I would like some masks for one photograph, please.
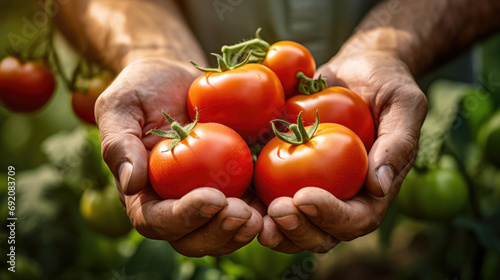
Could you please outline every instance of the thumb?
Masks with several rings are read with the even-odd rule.
[[[425,96],[416,83],[407,81],[405,84],[396,84],[378,93],[375,99],[374,110],[374,117],[378,119],[378,136],[368,156],[368,160],[369,164],[367,177],[365,184],[369,192],[377,196],[384,196],[389,195],[393,197],[396,195],[403,180],[414,162],[417,155],[420,132],[421,127],[427,113],[428,104]]]
[[[147,161],[148,163],[148,156],[146,148],[141,140],[142,134],[142,129],[138,120],[134,116],[141,115],[132,113],[135,109],[125,104],[120,104],[116,100],[121,98],[105,90],[96,103],[96,118],[101,137],[101,145],[102,155],[104,160],[115,177],[117,183],[125,195],[130,195],[138,192],[143,189],[147,182],[148,176]],[[127,95],[128,100],[135,98],[133,95]]]

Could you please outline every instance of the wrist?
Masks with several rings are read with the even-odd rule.
[[[419,56],[412,50],[412,46],[417,42],[418,38],[416,38],[410,32],[389,27],[380,27],[368,30],[359,30],[344,44],[338,54],[349,57],[355,54],[365,53],[369,52],[382,54],[393,58],[399,60],[407,66],[409,70],[414,76],[418,75],[420,71],[417,60],[415,58]]]
[[[126,67],[132,64],[139,63],[156,63],[167,64],[174,68],[182,68],[196,77],[200,75],[200,73],[189,61],[186,57],[180,58],[171,53],[167,48],[156,47],[158,48],[138,48],[129,50],[126,54],[123,55],[121,59],[117,60],[118,62],[114,67],[116,72],[118,73]],[[206,60],[201,60],[201,64],[206,64]],[[200,56],[196,56],[197,62],[200,61]]]

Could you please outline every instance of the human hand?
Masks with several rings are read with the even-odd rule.
[[[313,187],[305,188],[297,192],[293,198],[278,198],[270,204],[267,211],[268,215],[264,217],[264,227],[258,242],[277,251],[288,253],[295,253],[306,250],[318,253],[328,251],[341,241],[348,241],[371,232],[379,226],[389,204],[396,196],[403,180],[413,163],[417,154],[420,129],[427,113],[427,101],[405,64],[391,52],[353,47],[346,47],[330,61],[318,69],[316,75],[321,74],[330,86],[344,86],[359,94],[368,105],[372,113],[377,131],[376,140],[368,155],[368,171],[364,189],[353,198],[345,201],[339,200],[327,191]]]
[[[226,198],[222,192],[211,188],[200,188],[189,193],[180,199],[170,199],[162,200],[154,191],[148,182],[148,154],[161,137],[145,133],[153,128],[168,129],[162,110],[169,114],[180,123],[188,122],[186,99],[190,84],[199,75],[199,71],[187,65],[160,58],[144,58],[133,62],[123,69],[116,79],[101,95],[96,104],[96,118],[101,136],[103,157],[115,177],[120,198],[127,210],[128,215],[137,231],[148,238],[168,241],[176,251],[187,256],[220,255],[230,253],[250,242],[262,229],[262,215],[252,205],[253,195],[249,191],[242,199],[234,198]]]

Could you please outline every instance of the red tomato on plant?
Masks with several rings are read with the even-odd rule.
[[[316,65],[313,57],[307,48],[300,44],[292,41],[281,41],[271,45],[267,51],[267,54],[263,60],[262,64],[270,68],[279,78],[283,87],[286,100],[294,95],[299,94],[297,87],[300,80],[297,76],[297,73],[302,72],[309,76],[313,76],[316,69]]]
[[[183,128],[169,116],[164,113],[174,130],[168,131],[153,130],[149,132],[167,137],[159,142],[152,150],[149,159],[149,178],[152,186],[156,193],[164,199],[173,198],[178,199],[194,189],[202,187],[212,187],[220,190],[228,197],[241,197],[249,186],[252,178],[253,168],[252,156],[248,147],[242,138],[233,130],[221,124],[215,123],[197,123],[199,118],[195,118],[195,122]]]
[[[359,191],[364,183],[367,172],[368,162],[366,151],[363,144],[357,135],[349,129],[339,124],[325,123],[319,124],[319,117],[314,125],[304,128],[299,114],[298,125],[282,122],[290,129],[289,133],[278,132],[273,125],[276,136],[263,148],[256,162],[254,177],[255,187],[258,195],[265,204],[269,205],[275,198],[283,196],[292,197],[301,188],[312,186],[325,189],[340,199],[350,199]]]
[[[359,136],[368,152],[374,141],[374,122],[370,111],[367,105],[361,97],[349,89],[341,87],[327,87],[325,83],[324,85],[318,87],[318,92],[309,92],[310,95],[301,94],[294,96],[286,101],[285,106],[285,120],[292,121],[296,119],[300,112],[302,112],[302,118],[306,126],[315,123],[316,113],[317,109],[319,112],[319,116],[322,122],[340,124],[349,128]]]
[[[93,125],[96,125],[94,110],[95,104],[97,99],[100,95],[107,87],[111,81],[112,77],[108,73],[85,80],[81,81],[76,87],[77,89],[72,93],[71,104],[74,112],[78,117],[80,119],[86,123]]]
[[[235,130],[248,143],[254,142],[266,135],[271,130],[270,121],[281,116],[285,101],[282,86],[277,76],[268,68],[259,64],[244,64],[232,68],[218,66],[224,70],[197,68],[207,71],[218,71],[216,72],[208,72],[198,77],[192,84],[189,90],[187,101],[188,111],[192,121],[195,115],[195,107],[199,108],[199,122],[214,122],[223,124]],[[219,63],[225,65],[224,61],[220,58]]]
[[[55,78],[50,68],[43,61],[36,61],[24,62],[15,57],[10,56],[3,59],[0,63],[0,99],[6,108],[12,111],[26,113],[36,111],[45,105],[53,95],[55,87]]]

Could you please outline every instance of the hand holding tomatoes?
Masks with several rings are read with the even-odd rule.
[[[139,59],[127,66],[101,95],[96,103],[96,116],[101,135],[103,156],[116,179],[121,199],[136,230],[147,238],[166,240],[180,253],[189,256],[219,255],[231,253],[249,242],[262,230],[262,216],[257,210],[251,193],[244,195],[242,199],[236,198],[228,198],[219,190],[212,188],[201,188],[193,190],[179,199],[161,199],[148,182],[148,154],[159,140],[157,136],[144,133],[156,127],[165,128],[165,123],[161,111],[163,109],[171,113],[173,117],[181,123],[187,122],[189,118],[186,109],[187,92],[191,83],[198,75],[198,71],[188,65],[161,58]]]
[[[314,187],[304,188],[296,192],[294,196],[275,199],[269,206],[267,211],[268,215],[264,217],[264,228],[259,237],[259,243],[281,252],[292,253],[308,250],[315,252],[326,252],[342,240],[351,240],[371,232],[379,226],[389,204],[397,194],[403,179],[415,160],[421,127],[427,111],[427,101],[405,64],[392,53],[378,50],[370,50],[369,47],[361,48],[356,44],[347,43],[333,59],[318,69],[315,75],[324,77],[329,83],[347,88],[359,94],[372,112],[376,129],[376,139],[368,155],[368,171],[365,183],[366,188],[351,199],[344,201],[337,198],[328,191]]]

